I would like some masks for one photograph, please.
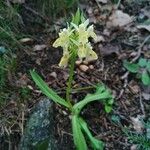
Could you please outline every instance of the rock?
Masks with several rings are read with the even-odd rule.
[[[53,115],[52,102],[48,99],[44,98],[46,99],[41,100],[34,109],[28,121],[27,122],[24,134],[22,138],[21,137],[20,150],[28,150],[37,149],[37,143],[38,145],[45,142],[46,145],[47,143],[48,149],[49,150],[56,150],[57,148],[55,142],[56,141],[54,137],[54,126]]]

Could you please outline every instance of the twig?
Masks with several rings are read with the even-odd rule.
[[[142,49],[146,42],[150,39],[150,35],[148,36],[147,36],[143,42],[141,44],[138,49],[137,56],[131,60],[131,62],[135,62],[141,55],[141,53]]]
[[[139,99],[142,112],[144,117],[145,117],[145,111],[142,99],[142,96],[141,91],[139,92],[140,96]]]
[[[125,80],[124,78],[124,83],[123,87],[120,92],[118,97],[116,98],[119,99],[122,97],[122,96],[128,84],[128,76],[126,76]]]

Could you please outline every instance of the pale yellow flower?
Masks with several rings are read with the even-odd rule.
[[[98,57],[96,53],[92,50],[92,47],[90,43],[87,43],[86,47],[87,45],[87,53],[85,61],[89,62],[94,60],[98,59]]]
[[[89,24],[89,20],[86,20],[84,23],[80,24],[78,28],[77,29],[79,37],[79,43],[86,44],[88,42],[88,38],[87,25]]]
[[[53,48],[54,46],[56,48],[60,46],[66,49],[67,49],[69,45],[69,41],[70,39],[69,38],[72,32],[69,27],[67,30],[65,27],[59,34],[59,38],[57,39],[56,40],[53,44]]]
[[[86,20],[86,21],[78,26],[72,23],[71,23],[73,27],[69,28],[70,27],[64,29],[59,33],[59,37],[53,44],[54,47],[59,47],[60,45],[63,49],[63,56],[60,61],[59,66],[61,67],[65,67],[69,64],[68,63],[70,57],[70,53],[72,53],[72,49],[77,50],[77,54],[80,59],[86,58],[85,59],[86,61],[90,61],[95,60],[98,58],[96,53],[92,50],[92,46],[91,45],[88,41],[89,41],[89,37],[92,37],[95,41],[97,37],[95,33],[94,34],[94,29],[93,25],[92,25],[88,27],[89,23],[89,20]]]
[[[85,60],[89,62],[90,61],[92,61],[98,59],[98,57],[96,53],[92,50],[92,47],[90,43],[85,43],[87,44],[81,45],[78,47],[78,57],[81,59],[85,58]]]
[[[83,44],[79,45],[78,50],[78,57],[81,59],[86,57],[87,55],[87,49],[86,45],[81,45]]]
[[[60,61],[59,66],[62,67],[66,67],[68,65],[69,57],[70,57],[69,54],[65,54],[65,56],[64,54]]]
[[[88,37],[92,37],[96,42],[97,36],[96,34],[95,34],[93,25],[92,25],[90,26],[89,26],[87,30],[88,34]]]

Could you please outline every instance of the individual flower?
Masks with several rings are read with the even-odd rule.
[[[88,19],[83,23],[78,26],[80,27],[76,26],[78,25],[72,24],[75,28],[78,33],[79,38],[78,36],[78,42],[83,44],[83,45],[87,43],[88,42],[88,38],[91,37],[95,40],[97,39],[97,37],[95,33],[94,34],[94,29],[93,25],[92,25],[87,28],[88,24],[89,24],[89,20]]]
[[[78,48],[78,57],[81,59],[85,58],[87,55],[87,49],[86,45],[84,45],[80,44]]]
[[[85,61],[89,62],[94,60],[98,59],[98,57],[96,53],[92,50],[92,47],[90,43],[87,43],[86,48],[87,46],[87,53]]]
[[[89,20],[86,20],[84,23],[80,24],[78,28],[77,29],[79,37],[79,40],[78,38],[79,43],[86,44],[88,41],[88,36],[87,27],[89,23]]]
[[[89,26],[87,30],[88,34],[88,37],[92,37],[96,42],[97,36],[96,34],[95,34],[93,25],[92,25],[90,26]]]
[[[70,29],[71,28],[66,28],[68,29],[64,28],[59,34],[59,38],[53,43],[53,47],[57,48],[57,47],[61,46],[62,47],[66,50],[67,50],[69,46],[69,42],[70,38],[69,38],[72,32]]]
[[[78,49],[78,57],[81,59],[85,58],[85,60],[89,62],[90,61],[92,61],[98,59],[98,57],[96,53],[92,50],[92,47],[90,43],[86,43],[85,45],[80,45]]]
[[[68,54],[64,54],[60,61],[59,66],[62,67],[66,67],[68,65],[69,57],[70,57],[69,54],[68,52]]]

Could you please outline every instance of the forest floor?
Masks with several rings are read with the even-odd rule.
[[[114,96],[114,103],[111,113],[105,113],[103,105],[99,102],[94,102],[86,107],[82,113],[83,119],[84,117],[94,135],[105,143],[105,150],[133,150],[145,148],[150,140],[150,131],[145,125],[150,125],[150,85],[144,85],[140,78],[143,70],[143,67],[138,74],[132,73],[124,67],[124,62],[125,60],[136,63],[142,58],[150,60],[150,3],[149,0],[137,1],[120,1],[116,4],[113,4],[107,0],[89,0],[88,2],[79,4],[80,8],[94,26],[98,38],[97,42],[91,41],[95,52],[99,55],[98,60],[89,64],[82,64],[83,68],[79,65],[76,65],[75,72],[75,79],[73,83],[73,89],[84,87],[88,87],[100,83],[104,83],[112,92]],[[52,45],[58,35],[59,30],[65,26],[63,17],[59,17],[51,28],[43,28],[42,25],[33,25],[29,24],[29,31],[33,33],[33,37],[26,37],[19,40],[22,46],[16,51],[17,63],[15,73],[9,72],[8,79],[10,85],[9,89],[13,88],[14,89],[8,96],[8,100],[0,108],[1,125],[0,126],[1,135],[3,138],[0,145],[10,145],[16,149],[17,149],[20,138],[24,131],[24,127],[32,109],[38,102],[42,94],[35,85],[30,76],[29,70],[35,69],[40,74],[50,87],[56,91],[62,96],[64,96],[66,86],[66,82],[68,78],[68,68],[63,69],[58,67],[58,64],[63,50],[53,48]],[[58,139],[58,143],[64,142],[70,146],[70,150],[73,149],[73,144],[69,114],[66,110],[57,105],[54,105],[56,130],[55,132]],[[75,103],[76,102],[83,98],[88,92],[92,94],[93,90],[86,90],[76,91],[72,93],[72,97]],[[31,11],[31,16],[42,17],[40,14]],[[22,17],[27,17],[26,12],[22,13]],[[26,20],[26,26],[28,26],[28,20]],[[88,66],[87,70],[82,69]],[[61,149],[65,150],[65,146]],[[150,78],[150,72],[148,72],[149,76]]]

